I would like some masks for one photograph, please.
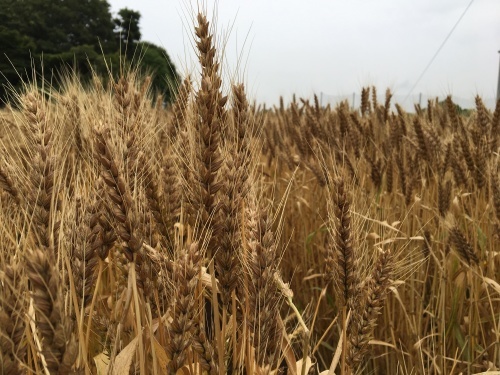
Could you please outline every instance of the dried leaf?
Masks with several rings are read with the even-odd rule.
[[[131,364],[140,339],[143,334],[139,334],[120,352],[116,358],[115,363],[113,370],[113,375],[128,374],[130,369]]]
[[[153,346],[157,360],[159,367],[161,371],[166,371],[167,366],[170,361],[165,350],[161,344],[159,343],[155,337],[153,337]]]
[[[284,357],[286,361],[289,371],[290,375],[298,375],[294,368],[298,368],[296,359],[290,343],[289,339],[285,333],[282,337],[282,345]],[[284,331],[284,325],[281,319],[281,317],[278,317],[280,325]]]
[[[484,281],[491,286],[500,294],[500,284],[496,281],[490,278],[486,277],[483,277]]]
[[[100,353],[93,358],[96,366],[97,371],[97,375],[106,375],[108,372],[109,360],[109,356],[105,353]]]
[[[305,374],[308,374],[310,369],[313,365],[311,358],[309,356],[306,358],[305,365]],[[304,359],[301,359],[297,361],[296,366],[296,373],[298,374],[302,374],[302,370]]]
[[[370,340],[369,343],[371,345],[377,345],[384,346],[392,348],[396,350],[397,349],[395,345],[384,341],[378,340]]]

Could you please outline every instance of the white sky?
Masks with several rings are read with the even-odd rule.
[[[243,78],[252,98],[270,105],[277,103],[281,94],[289,101],[293,93],[300,97],[310,97],[314,94],[346,95],[359,94],[363,86],[375,85],[382,96],[387,87],[402,99],[407,95],[471,0],[218,0],[217,5],[217,26],[220,43],[227,39],[224,70],[228,76]],[[453,95],[470,101],[478,93],[489,103],[494,103],[499,72],[500,28],[500,0],[475,0],[431,66],[413,91],[413,95]],[[182,74],[196,66],[192,40],[192,19],[198,3],[188,0],[168,1],[148,0],[109,0],[113,14],[125,6],[141,12],[140,25],[143,39],[164,47]],[[209,19],[213,19],[214,1],[207,1]]]

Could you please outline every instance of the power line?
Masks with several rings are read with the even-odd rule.
[[[413,92],[416,87],[425,74],[436,58],[458,25],[467,12],[474,1],[475,0],[471,0],[467,7],[465,9],[444,40],[425,68],[407,95],[404,100],[405,103],[407,99],[408,99]]]

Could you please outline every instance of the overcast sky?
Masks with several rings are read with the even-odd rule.
[[[478,93],[492,104],[496,94],[499,70],[500,30],[500,0],[474,0],[453,33],[418,84],[417,80],[472,0],[219,0],[217,7],[217,25],[220,43],[227,40],[224,71],[227,76],[243,78],[249,90],[250,96],[260,102],[276,104],[281,94],[289,101],[293,93],[300,97],[308,97],[323,92],[325,101],[332,95],[350,95],[360,92],[363,86],[375,85],[382,95],[387,87],[402,99],[413,89],[413,95],[453,95],[458,98],[471,99]],[[192,18],[197,6],[195,1],[109,0],[113,14],[123,7],[138,10],[142,16],[140,23],[143,39],[164,47],[182,74],[195,67],[192,43]],[[208,1],[209,18],[213,19],[214,1]]]

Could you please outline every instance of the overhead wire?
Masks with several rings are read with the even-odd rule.
[[[458,25],[465,15],[475,0],[471,0],[450,31],[433,56],[416,81],[407,95],[403,101],[404,102],[406,102],[423,77],[434,61],[443,48],[446,43],[449,39]]]

